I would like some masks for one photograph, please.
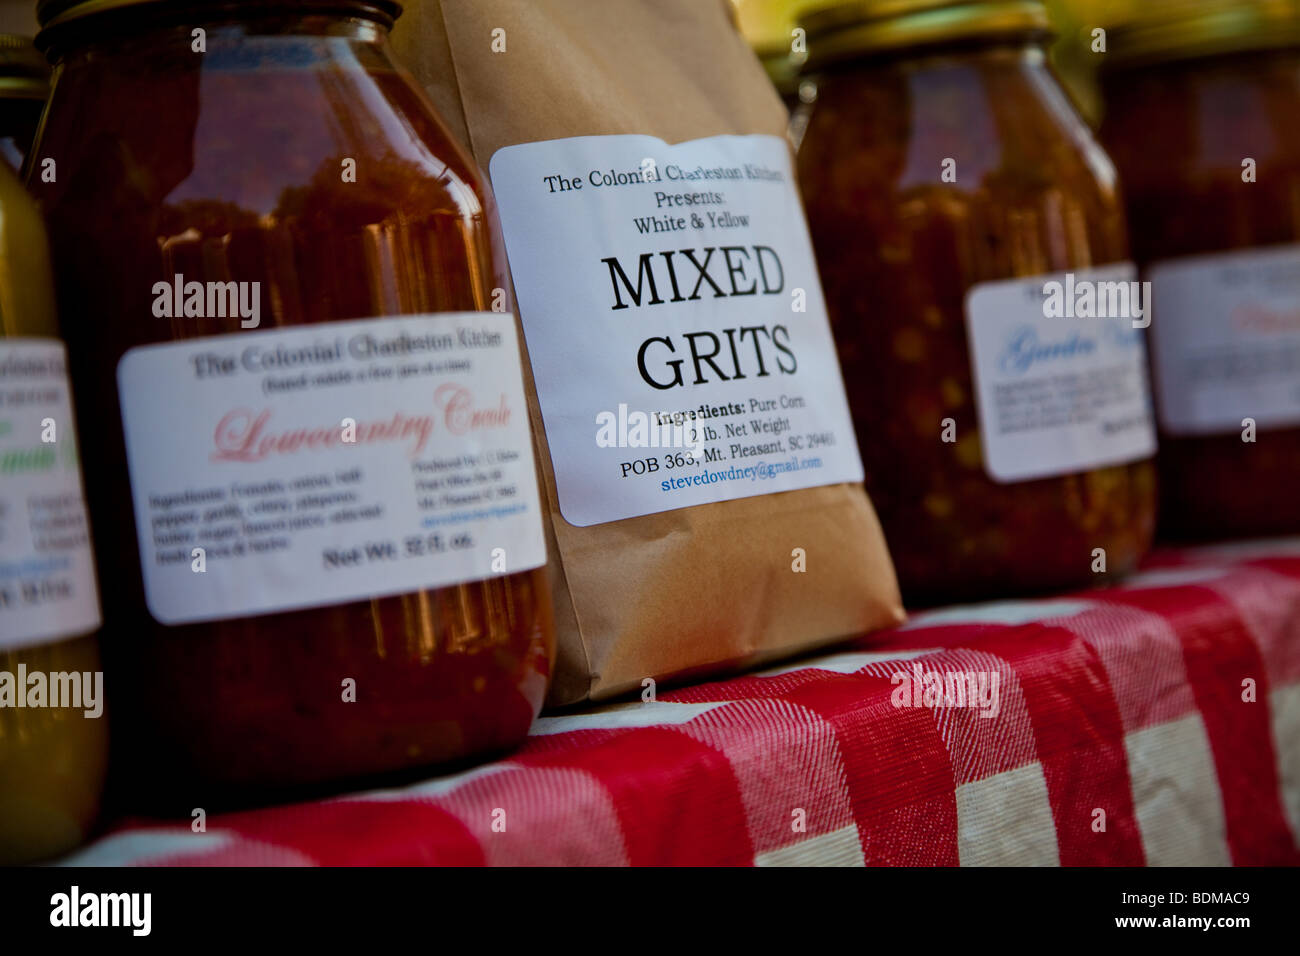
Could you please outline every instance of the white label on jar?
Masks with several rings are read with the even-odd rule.
[[[1170,434],[1212,434],[1239,431],[1246,417],[1261,427],[1300,426],[1300,249],[1299,245],[1183,258],[1155,263],[1148,269],[1156,308],[1151,330],[1159,419]]]
[[[100,613],[76,442],[64,345],[53,340],[0,338],[0,651],[84,635],[100,627]]]
[[[328,605],[461,583],[539,567],[547,558],[513,316],[466,312],[339,322],[201,338],[131,349],[118,364],[118,380],[146,597],[152,616],[167,625]]]
[[[1079,472],[1151,457],[1156,447],[1146,369],[1143,337],[1147,297],[1142,296],[1131,262],[1093,269],[978,284],[967,293],[966,314],[985,466],[992,480],[1007,483]]]
[[[620,135],[572,138],[506,147],[493,155],[490,166],[555,472],[561,513],[570,524],[585,526],[718,501],[863,479],[863,472],[809,238],[793,179],[788,143],[774,135],[718,136],[670,146],[652,136]]]

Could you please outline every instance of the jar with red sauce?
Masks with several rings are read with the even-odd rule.
[[[514,317],[505,309],[499,234],[488,188],[423,94],[389,54],[388,30],[401,8],[388,0],[165,2],[41,2],[39,44],[54,65],[51,104],[29,163],[29,186],[47,214],[58,286],[58,307],[76,385],[90,508],[97,525],[107,679],[117,702],[114,765],[118,802],[176,810],[263,798],[498,752],[521,741],[543,702],[553,656],[553,632],[539,501]]]
[[[1172,537],[1197,538],[1300,532],[1300,497],[1295,494],[1295,475],[1300,472],[1300,144],[1300,3],[1286,0],[1146,0],[1108,31],[1108,53],[1099,59],[1106,112],[1101,135],[1122,174],[1134,253],[1152,294],[1151,357],[1160,440],[1161,533]]]
[[[915,604],[1078,587],[1109,580],[1132,569],[1152,541],[1155,506],[1153,426],[1145,370],[1141,302],[1125,302],[1135,279],[1113,167],[1073,108],[1045,60],[1048,20],[1039,2],[896,1],[838,3],[805,15],[809,69],[819,89],[798,158],[801,185],[872,496],[882,519],[906,599]]]

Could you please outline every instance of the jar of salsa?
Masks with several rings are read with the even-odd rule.
[[[1131,570],[1149,545],[1154,524],[1153,435],[1138,301],[1129,301],[1133,281],[1114,169],[1070,104],[1044,59],[1047,18],[1039,2],[900,1],[842,3],[807,14],[808,69],[817,73],[818,94],[798,158],[801,185],[867,474],[866,484],[881,516],[905,595],[913,604],[1087,585]]]
[[[97,634],[100,617],[63,345],[58,341],[53,288],[45,234],[37,207],[13,172],[0,166],[0,865],[23,863],[58,855],[82,842],[97,816],[107,765],[108,740]]]
[[[48,92],[49,66],[28,37],[0,34],[0,158],[15,171],[21,168],[24,157],[34,138]]]
[[[117,701],[122,801],[154,797],[172,811],[265,797],[499,751],[523,739],[544,698],[554,652],[539,499],[514,317],[506,310],[500,241],[488,188],[420,90],[389,54],[388,31],[400,9],[388,0],[158,2],[48,0],[39,5],[40,44],[54,65],[50,105],[29,164],[29,186],[46,209],[58,283],[59,312],[77,385],[92,514],[98,518],[108,674]]]
[[[1161,532],[1175,538],[1294,533],[1300,530],[1300,500],[1291,484],[1300,468],[1300,218],[1296,204],[1300,181],[1300,4],[1290,0],[1148,0],[1109,30],[1109,52],[1100,60],[1106,113],[1101,136],[1122,173],[1134,252],[1155,304],[1149,336],[1160,436]]]

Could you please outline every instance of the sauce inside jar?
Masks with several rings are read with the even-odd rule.
[[[800,179],[871,493],[882,520],[906,599],[915,604],[1084,586],[1130,571],[1150,544],[1154,521],[1154,445],[1138,318],[1051,312],[1050,284],[1074,302],[1073,289],[1132,280],[1114,171],[1047,67],[1041,45],[1047,19],[1038,4],[965,4],[918,0],[881,7],[848,3],[806,16],[810,63],[818,91],[799,155]]]
[[[483,424],[477,407],[452,416],[457,395],[440,376],[467,374],[503,268],[487,188],[410,79],[391,59],[386,40],[396,4],[338,2],[301,15],[295,3],[131,4],[101,12],[45,5],[42,42],[56,66],[51,105],[34,156],[57,160],[57,180],[46,182],[33,162],[30,184],[46,210],[59,280],[59,306],[81,404],[91,508],[102,524],[100,558],[111,682],[122,701],[120,796],[129,803],[155,795],[170,810],[257,797],[499,751],[521,740],[542,705],[554,643],[538,512],[531,510],[527,548],[491,524],[444,520],[443,506],[472,508],[449,475],[471,484],[494,474],[448,435]],[[170,440],[179,459],[197,420],[213,443],[211,481],[144,495],[143,476],[163,488]],[[419,488],[423,525],[393,528],[398,506],[371,462],[399,445],[413,460],[395,459],[406,495]],[[499,316],[498,357],[480,362],[512,394],[522,389],[512,321]],[[537,492],[527,438],[510,453],[493,452],[495,464],[527,478],[491,489],[526,501]],[[254,561],[268,573],[219,594],[184,576]],[[298,537],[330,527],[365,529],[308,555],[294,551]],[[317,460],[269,478],[232,479],[228,466]],[[409,373],[439,416],[392,405],[414,395]],[[178,431],[154,436],[139,420],[167,422],[169,394]],[[342,387],[360,395],[355,414],[336,403]],[[201,412],[180,412],[190,394],[209,396]],[[401,589],[429,561],[428,584]],[[494,545],[492,565],[464,560]],[[193,50],[195,27],[204,28],[204,51]],[[374,595],[350,597],[360,580]],[[445,585],[447,566],[466,571]],[[517,406],[510,426],[527,420]]]
[[[1102,76],[1106,113],[1101,135],[1122,176],[1135,257],[1153,286],[1152,363],[1160,428],[1161,534],[1182,539],[1300,532],[1300,502],[1291,483],[1300,466],[1300,221],[1295,202],[1300,184],[1300,6],[1294,2],[1163,0],[1142,5],[1133,17],[1114,26]]]

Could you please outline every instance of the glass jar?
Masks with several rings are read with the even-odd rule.
[[[40,4],[40,44],[55,65],[50,105],[29,166],[29,186],[46,210],[59,286],[59,310],[77,384],[92,513],[100,522],[109,675],[124,712],[119,722],[123,801],[176,796],[164,809],[181,811],[501,751],[524,738],[543,701],[553,656],[553,632],[538,495],[513,315],[487,311],[504,300],[500,241],[488,189],[424,96],[389,54],[388,30],[400,7],[392,2],[49,2]]]
[[[1107,308],[1108,317],[1074,317],[1060,304],[1077,289],[1133,280],[1113,168],[1044,62],[1047,20],[1040,3],[900,0],[888,3],[847,3],[811,13],[804,20],[818,93],[799,156],[800,179],[867,475],[866,483],[884,525],[906,599],[915,604],[1089,585],[1131,570],[1149,546],[1154,524],[1153,433],[1138,309]]]
[[[48,65],[28,37],[0,34],[0,158],[14,170],[19,170],[35,136],[48,92]]]
[[[0,865],[30,862],[60,854],[82,842],[97,817],[107,764],[108,739],[97,633],[100,615],[62,344],[58,343],[53,289],[45,235],[38,211],[14,173],[0,166]]]
[[[1153,377],[1160,433],[1161,533],[1180,538],[1279,534],[1300,532],[1300,502],[1291,483],[1300,466],[1300,106],[1300,5],[1290,0],[1151,0],[1112,28],[1102,76],[1106,113],[1101,136],[1122,173],[1135,258],[1151,283],[1155,309],[1151,328]]]

